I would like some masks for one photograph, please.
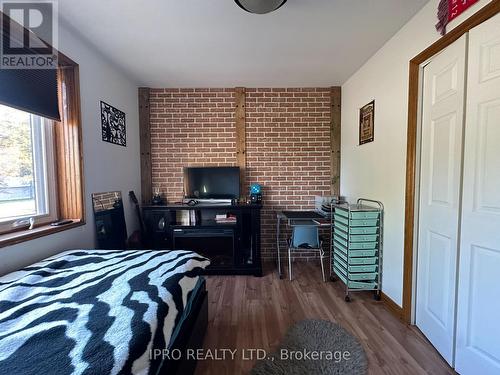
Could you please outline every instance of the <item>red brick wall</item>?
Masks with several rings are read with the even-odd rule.
[[[247,127],[247,185],[256,181],[263,185],[264,199],[262,238],[263,258],[275,256],[275,211],[282,209],[305,209],[314,207],[314,195],[330,194],[330,92],[328,88],[283,89],[247,89],[246,99]],[[235,165],[234,89],[153,89],[151,93],[151,131],[153,186],[160,186],[170,203],[182,199],[182,170],[183,166]],[[245,195],[248,191],[248,185],[241,189]]]

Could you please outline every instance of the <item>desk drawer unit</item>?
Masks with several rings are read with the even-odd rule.
[[[345,300],[350,301],[349,293],[353,291],[374,290],[376,299],[380,299],[382,260],[383,212],[383,206],[381,202],[364,199],[359,199],[357,204],[351,205],[344,204],[340,205],[332,205],[331,277],[334,282],[337,278],[345,284],[346,295]]]

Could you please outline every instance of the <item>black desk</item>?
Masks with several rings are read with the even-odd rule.
[[[282,211],[281,214],[283,218],[291,220],[300,219],[320,219],[325,217],[316,211]]]

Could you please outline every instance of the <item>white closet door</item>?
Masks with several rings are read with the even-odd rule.
[[[435,57],[424,69],[422,128],[421,172],[420,189],[416,311],[416,324],[447,361],[453,366],[455,318],[456,278],[461,176],[465,77],[466,37],[464,36]]]
[[[458,298],[456,370],[462,375],[473,374],[500,374],[500,14],[470,31],[466,124],[464,160],[463,199]]]

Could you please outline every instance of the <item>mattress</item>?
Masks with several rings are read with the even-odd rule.
[[[203,289],[203,284],[205,283],[205,279],[203,277],[199,277],[197,283],[193,289],[190,293],[185,307],[183,312],[172,333],[170,341],[168,348],[173,344],[179,335],[181,330],[182,325],[187,318],[192,314],[193,304],[198,295]]]
[[[117,250],[72,250],[58,255],[0,278],[0,374],[18,375],[24,374],[155,374],[161,364],[151,360],[151,350],[167,348],[180,322],[187,318],[193,292],[199,283],[202,270],[210,264],[208,260],[191,251]]]

